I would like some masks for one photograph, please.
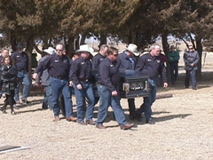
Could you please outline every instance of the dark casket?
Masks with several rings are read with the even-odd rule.
[[[127,99],[139,97],[148,97],[149,95],[149,89],[148,76],[142,76],[138,74],[133,70],[120,70],[120,80],[119,93],[121,98],[127,98]],[[98,96],[97,87],[95,84],[94,88],[95,96]],[[97,70],[93,70],[93,75],[95,75],[97,74]]]
[[[138,74],[133,70],[126,70],[124,71],[120,71],[120,80],[121,82],[119,88],[119,93],[121,98],[127,98],[127,99],[139,97],[148,97],[149,95],[149,89],[148,76],[143,76]]]

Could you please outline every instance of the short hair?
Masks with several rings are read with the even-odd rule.
[[[107,50],[107,55],[111,55],[115,53],[114,52],[118,53],[118,49],[114,47],[109,47],[108,52]]]
[[[154,49],[161,49],[161,46],[159,44],[155,43],[156,44],[151,45],[150,50],[149,48],[150,51]]]
[[[62,43],[57,43],[56,46],[60,45],[64,47],[62,48],[65,49],[65,45]]]
[[[105,48],[109,46],[105,44],[102,44],[99,49],[99,50],[103,50]]]

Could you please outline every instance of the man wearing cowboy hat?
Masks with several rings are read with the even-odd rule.
[[[47,58],[37,67],[33,76],[34,80],[38,77],[38,73],[46,69],[50,70],[49,71],[50,77],[50,82],[52,90],[52,101],[54,116],[54,121],[58,121],[60,120],[59,116],[60,112],[59,101],[59,97],[60,93],[62,93],[64,98],[65,105],[66,119],[68,121],[75,121],[78,119],[75,117],[73,117],[73,111],[71,98],[69,84],[69,80],[70,62],[69,58],[65,55],[64,56],[65,49],[63,44],[60,43],[56,45],[56,54],[53,54]]]
[[[92,48],[87,45],[81,45],[79,50],[75,52],[80,53],[80,57],[77,59],[73,61],[71,70],[70,71],[70,80],[72,81],[75,92],[77,104],[77,111],[78,123],[82,125],[88,125],[86,124],[95,125],[95,121],[93,121],[93,116],[95,101],[93,89],[93,86],[94,80],[92,76],[92,64],[90,58],[91,53],[94,51]],[[86,96],[88,100],[88,105],[86,108],[86,116],[85,113],[85,100]],[[86,117],[86,121],[84,121],[85,116]]]
[[[118,56],[121,63],[120,68],[120,72],[125,72],[127,70],[134,70],[134,68],[135,70],[136,60],[140,53],[139,53],[137,49],[137,45],[133,44],[129,44],[125,51],[120,54],[118,55],[120,56]],[[128,102],[130,115],[129,115],[131,120],[134,120],[135,119],[139,120],[139,118],[136,113],[135,104],[135,100],[133,97],[132,99],[128,99]]]
[[[50,77],[48,69],[46,69],[43,71],[38,73],[38,78],[36,80],[36,85],[39,86],[40,84],[41,82],[41,84],[44,88],[45,90],[45,94],[42,105],[42,109],[48,109],[48,105],[51,110],[53,109],[52,101],[51,103],[52,95],[52,89],[50,85]],[[56,52],[54,48],[50,47],[49,46],[47,50],[46,48],[43,52],[47,54],[46,55],[40,59],[39,64],[39,65],[42,64],[43,60],[44,62],[46,58],[47,59],[50,55],[55,54],[55,52]]]

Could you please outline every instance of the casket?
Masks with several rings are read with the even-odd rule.
[[[128,99],[132,98],[141,97],[145,97],[149,96],[149,89],[148,76],[144,75],[140,75],[138,74],[133,70],[126,70],[124,71],[120,71],[120,80],[121,82],[119,88],[119,93],[121,98],[128,98]]]

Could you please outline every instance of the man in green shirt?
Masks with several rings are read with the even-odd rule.
[[[178,64],[180,56],[179,57],[179,52],[176,51],[173,45],[170,47],[170,50],[168,54],[168,60],[170,68],[171,80],[172,85],[175,85],[178,75]]]

